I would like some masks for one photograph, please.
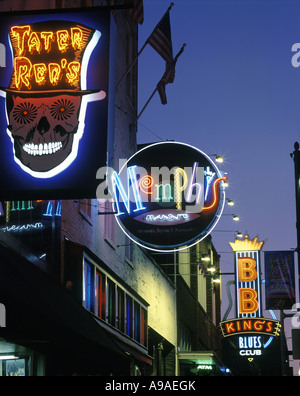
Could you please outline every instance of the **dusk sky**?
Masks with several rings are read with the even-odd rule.
[[[218,230],[240,231],[265,241],[264,250],[287,250],[296,248],[294,165],[290,154],[294,149],[294,141],[300,141],[300,68],[292,67],[292,46],[300,41],[300,5],[298,1],[248,0],[176,0],[170,14],[174,57],[184,43],[188,44],[178,60],[174,84],[167,84],[166,91],[168,103],[163,106],[157,93],[140,118],[138,128],[138,143],[146,143],[163,140],[175,140],[193,145],[208,154],[218,154],[224,156],[224,164],[218,165],[221,171],[228,172],[229,186],[226,190],[226,197],[235,201],[235,207],[225,206],[224,214],[239,214],[240,222],[234,222],[230,216],[223,216],[212,234],[215,246],[219,252],[232,252],[228,242],[234,242],[235,232],[219,232]],[[139,111],[143,107],[164,72],[165,64],[162,58],[148,45],[139,57]],[[144,0],[144,22],[140,29],[140,49],[171,3],[169,0]],[[232,254],[222,254],[224,268],[232,265]]]
[[[177,62],[174,83],[166,86],[167,104],[163,106],[157,93],[140,118],[138,126],[138,143],[146,143],[163,140],[173,140],[193,145],[208,154],[218,154],[224,156],[224,163],[219,166],[221,171],[228,172],[229,186],[226,191],[226,197],[235,201],[235,207],[225,206],[224,214],[238,214],[240,222],[234,222],[231,216],[223,216],[212,233],[213,242],[221,257],[221,271],[233,272],[233,254],[228,242],[234,242],[236,230],[265,241],[263,250],[287,250],[296,248],[296,221],[294,171],[294,164],[290,154],[294,149],[294,143],[300,140],[300,69],[292,66],[292,46],[300,41],[300,1],[278,0],[175,0],[170,14],[174,57],[184,43],[188,44]],[[139,57],[139,112],[145,104],[164,72],[165,66],[163,59],[148,45]],[[139,32],[140,49],[171,3],[169,0],[144,0],[144,22]],[[225,277],[223,281],[223,287],[230,277]]]

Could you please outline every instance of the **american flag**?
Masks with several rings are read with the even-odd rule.
[[[166,69],[172,68],[173,54],[171,35],[170,18],[169,12],[170,8],[168,10],[161,20],[157,25],[149,37],[147,41],[158,53],[166,62]]]
[[[165,73],[157,85],[157,89],[160,97],[161,102],[163,105],[167,104],[166,92],[165,87],[168,83],[173,83],[175,76],[175,66],[177,61],[179,57],[183,52],[186,45],[187,44],[183,44],[182,48],[180,50],[172,61],[170,66],[168,68],[168,64],[167,64]]]

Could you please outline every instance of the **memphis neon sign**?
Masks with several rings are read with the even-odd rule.
[[[197,170],[201,170],[198,165],[198,163],[194,163],[192,177],[188,181],[188,177],[184,169],[177,167],[174,172],[174,187],[169,183],[155,184],[153,189],[153,178],[151,175],[143,176],[138,183],[137,178],[137,166],[133,166],[127,169],[127,192],[121,181],[119,174],[115,171],[113,174],[113,181],[114,195],[117,196],[118,191],[124,203],[127,213],[142,211],[147,210],[142,201],[141,192],[152,197],[155,193],[155,201],[162,202],[174,202],[178,210],[182,210],[182,194],[186,189],[185,203],[193,203],[200,206],[204,195],[206,196],[210,188],[210,178],[206,178],[206,182],[202,184],[196,182],[196,174]],[[217,195],[216,190],[219,183],[228,179],[227,177],[218,177],[212,184],[212,192],[213,198],[211,203],[198,209],[205,211],[212,209],[217,205]],[[189,217],[186,213],[175,215],[171,213],[168,215],[160,215],[156,216],[150,215],[146,216],[146,221],[152,221],[157,219],[162,220],[166,220],[173,221],[182,218],[188,221]],[[116,198],[117,214],[119,216],[126,213],[120,209],[120,201]],[[184,175],[182,182],[175,175],[180,172]],[[130,187],[133,192],[134,201],[134,205],[131,204]],[[147,192],[144,187],[145,183],[145,176],[149,183]],[[192,196],[193,189],[197,189],[196,196]],[[205,178],[206,175],[204,170]]]
[[[212,229],[220,217],[223,209],[225,196],[223,182],[227,180],[227,176],[222,175],[210,158],[198,149],[185,144],[174,142],[166,142],[148,146],[131,157],[119,172],[112,171],[110,181],[110,190],[113,197],[116,213],[116,218],[120,226],[127,235],[137,243],[152,250],[179,250],[181,245],[191,245],[204,238]]]

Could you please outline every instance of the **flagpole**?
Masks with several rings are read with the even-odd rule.
[[[155,89],[142,109],[137,117],[137,121],[138,120],[150,102],[157,91],[159,87],[162,82],[162,78],[157,85]],[[179,51],[175,57],[173,61],[175,65],[179,57],[183,52],[185,47],[186,47],[186,43],[184,43],[182,47]]]
[[[135,58],[125,72],[117,84],[116,89],[117,90],[128,74],[132,69],[137,61],[138,58],[148,43],[147,41],[146,41],[140,50]]]
[[[147,39],[142,47],[135,58],[125,72],[119,81],[116,86],[116,90],[118,90],[119,87],[126,77],[130,71],[131,71],[138,59],[138,58],[142,52],[145,48],[148,43],[149,39],[157,28],[157,27],[166,15],[171,9],[174,5],[173,1],[163,16],[157,24],[150,35]]]
[[[158,89],[158,84],[155,89],[144,106],[143,109],[142,109],[137,117],[137,121],[138,120],[148,105],[157,91]]]

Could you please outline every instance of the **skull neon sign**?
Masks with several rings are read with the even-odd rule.
[[[8,122],[7,132],[12,141],[15,161],[24,171],[37,178],[49,178],[58,174],[69,166],[77,156],[79,143],[84,131],[84,120],[88,102],[102,100],[106,97],[106,92],[99,90],[86,90],[86,83],[87,68],[90,55],[101,37],[101,33],[96,30],[74,22],[64,21],[48,21],[10,27],[10,37],[14,59],[12,76],[8,88],[2,88],[6,93],[6,106]]]

